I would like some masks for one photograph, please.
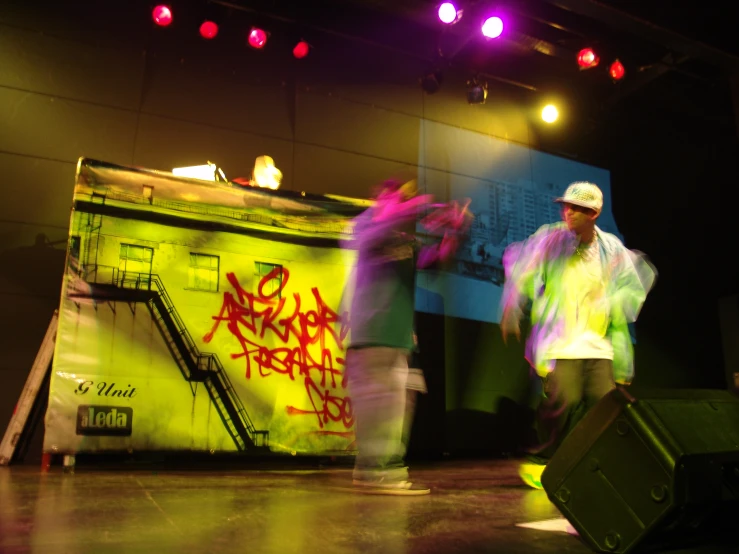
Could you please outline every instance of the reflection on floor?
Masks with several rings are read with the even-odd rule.
[[[433,488],[430,496],[406,497],[364,495],[342,490],[350,484],[351,474],[346,463],[329,464],[247,465],[248,469],[213,469],[177,469],[146,465],[127,466],[78,465],[74,474],[65,473],[56,465],[46,475],[34,466],[0,467],[0,553],[123,553],[140,552],[285,554],[384,553],[590,553],[548,500],[545,492],[526,488],[518,479],[515,461],[498,460],[452,461],[412,466],[412,477]],[[728,549],[694,549],[686,552],[733,552]]]

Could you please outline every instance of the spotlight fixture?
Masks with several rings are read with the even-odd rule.
[[[582,69],[589,69],[595,67],[600,63],[600,59],[596,53],[592,48],[584,48],[578,52],[577,60],[578,66]]]
[[[462,14],[462,10],[458,10],[454,4],[450,2],[443,2],[439,7],[438,12],[438,16],[441,22],[450,25],[455,23],[461,19]]]
[[[306,41],[302,40],[296,44],[292,51],[293,55],[296,59],[300,59],[305,58],[308,54],[310,50],[310,45]]]
[[[557,120],[559,116],[559,112],[557,108],[552,104],[548,104],[542,109],[541,116],[543,120],[547,123],[553,123]]]
[[[491,39],[498,38],[502,34],[503,30],[503,22],[501,18],[496,16],[494,16],[486,19],[482,26],[482,34],[487,38]]]
[[[487,83],[479,83],[477,79],[473,79],[467,82],[467,100],[469,104],[484,104],[487,97],[488,88]]]
[[[218,33],[218,26],[214,21],[205,20],[201,25],[199,31],[201,36],[205,39],[213,39]]]
[[[247,41],[250,46],[255,49],[262,49],[266,44],[268,38],[268,34],[263,30],[256,27],[252,27],[248,35]]]
[[[422,89],[428,94],[433,94],[437,92],[440,88],[443,81],[443,73],[439,70],[435,70],[429,73],[428,73],[421,78],[420,81]]]
[[[609,74],[614,82],[619,81],[625,76],[625,68],[621,62],[617,59],[609,66]]]
[[[171,9],[165,5],[157,5],[152,12],[152,17],[156,25],[160,26],[165,27],[171,24],[173,17]]]

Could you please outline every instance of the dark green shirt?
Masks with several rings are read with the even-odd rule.
[[[411,228],[394,228],[378,239],[366,243],[358,236],[359,249],[354,295],[350,317],[351,338],[349,347],[383,346],[404,349],[411,351],[414,347],[413,334],[415,303],[416,242]],[[355,228],[358,233],[371,231],[371,220],[367,216]]]

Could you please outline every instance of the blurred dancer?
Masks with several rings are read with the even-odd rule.
[[[614,382],[629,384],[633,377],[633,350],[628,324],[634,322],[656,277],[656,272],[642,254],[628,250],[617,237],[598,228],[595,223],[603,207],[603,192],[593,183],[575,182],[568,187],[563,197],[556,199],[562,206],[563,222],[543,226],[525,242],[510,244],[503,256],[506,278],[502,300],[501,330],[505,341],[511,333],[520,339],[520,321],[523,307],[531,301],[531,331],[526,347],[527,360],[544,381],[544,397],[537,413],[537,431],[540,444],[529,456],[529,462],[521,466],[520,473],[525,483],[541,489],[540,478],[546,464],[566,436],[588,409],[615,387]]]
[[[466,230],[471,220],[467,207],[460,208],[455,202],[449,205],[431,205],[431,195],[418,195],[415,180],[404,184],[390,181],[384,184],[373,205],[355,220],[353,247],[359,249],[350,315],[351,341],[347,352],[346,371],[355,419],[357,450],[353,479],[355,491],[377,494],[412,495],[428,494],[430,489],[410,483],[405,457],[416,391],[426,391],[421,371],[409,370],[408,360],[415,347],[414,316],[416,267],[426,267],[448,258],[457,248],[460,233]],[[434,209],[420,221],[431,234],[444,237],[432,244],[422,245],[414,232],[420,215]]]

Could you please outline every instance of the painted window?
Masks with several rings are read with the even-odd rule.
[[[213,292],[217,292],[219,285],[219,256],[210,255],[198,253],[190,253],[190,261],[188,273],[188,289]]]
[[[153,250],[152,248],[128,244],[121,244],[120,248],[119,267],[119,271],[129,274],[139,273],[143,276],[150,276],[152,269]]]
[[[259,285],[263,278],[271,274],[273,275],[265,284],[261,291],[264,296],[269,296],[277,291],[279,291],[275,298],[281,298],[282,278],[283,278],[282,265],[262,262],[255,262],[255,292],[259,293]]]

